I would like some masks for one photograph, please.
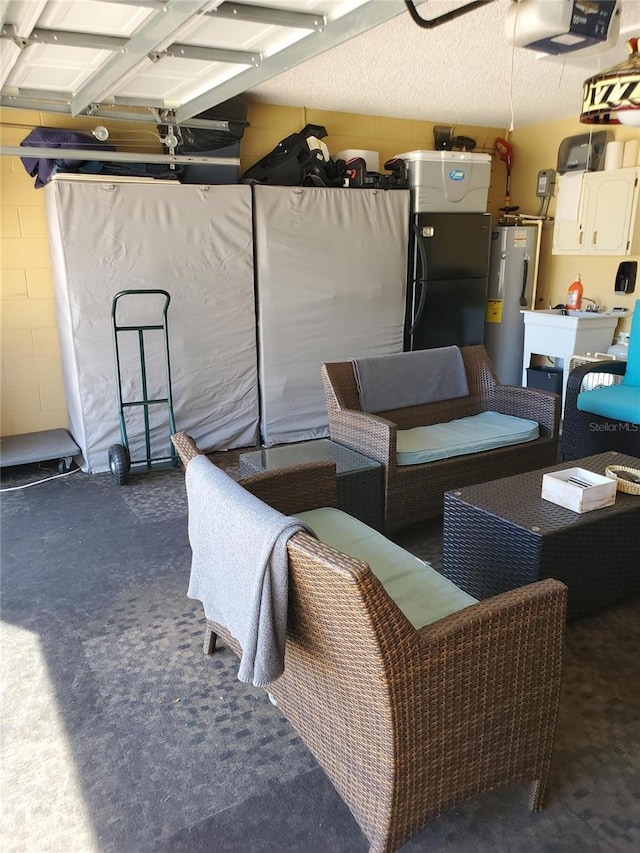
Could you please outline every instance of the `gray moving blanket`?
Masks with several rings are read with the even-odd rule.
[[[461,352],[457,346],[445,347],[356,359],[352,360],[362,408],[364,412],[378,412],[424,404],[468,395],[469,391]]]
[[[186,483],[189,511],[189,537],[193,553],[188,596],[202,601],[207,619],[226,626],[242,647],[238,679],[262,687],[276,679],[283,673],[287,619],[288,575],[287,540],[301,529],[314,534],[297,519],[285,516],[259,500],[213,464],[206,456],[200,455],[189,461],[186,471]]]

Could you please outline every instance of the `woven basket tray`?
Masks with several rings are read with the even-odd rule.
[[[630,494],[640,495],[640,470],[630,467],[613,465],[606,468],[605,475],[615,480],[617,484],[617,490]],[[618,475],[626,472],[639,479],[637,483]]]

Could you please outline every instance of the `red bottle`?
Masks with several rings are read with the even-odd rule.
[[[568,289],[565,306],[566,310],[579,310],[580,308],[583,295],[583,287],[580,274],[578,275],[575,280]]]

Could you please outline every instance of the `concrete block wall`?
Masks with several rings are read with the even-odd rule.
[[[1,435],[9,435],[67,426],[67,418],[55,310],[43,192],[34,190],[33,179],[27,173],[18,157],[0,157],[0,321],[2,358],[1,371]],[[3,121],[15,123],[40,124],[40,114],[10,110],[3,113]],[[18,145],[28,131],[22,126],[2,126],[2,142],[6,145]]]

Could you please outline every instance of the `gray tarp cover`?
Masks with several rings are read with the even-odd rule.
[[[261,429],[264,443],[269,445],[319,437],[327,435],[327,415],[320,374],[321,363],[402,351],[407,259],[409,191],[381,191],[362,189],[280,187],[254,186],[254,206],[260,365]]]
[[[52,255],[56,303],[70,431],[84,454],[83,469],[92,473],[108,470],[108,445],[120,442],[117,390],[112,336],[111,307],[114,295],[121,290],[162,288],[171,294],[168,321],[175,420],[177,429],[188,431],[203,449],[243,447],[257,442],[258,412],[251,209],[250,186],[208,186],[95,180],[89,181],[57,179],[45,187]],[[123,398],[130,400],[142,399],[137,333],[120,333]],[[148,397],[167,396],[161,331],[148,333],[145,355],[149,384]],[[156,297],[126,297],[118,323],[147,324],[161,321],[161,304]],[[168,455],[170,444],[167,406],[152,406],[152,456]],[[145,458],[144,428],[139,412],[127,418],[132,459]]]

